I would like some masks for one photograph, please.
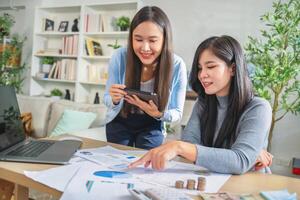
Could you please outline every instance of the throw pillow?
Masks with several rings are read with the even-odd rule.
[[[50,136],[56,136],[70,132],[78,131],[86,129],[88,129],[92,123],[96,118],[97,114],[90,112],[83,112],[72,110],[65,109],[60,119],[51,133]]]

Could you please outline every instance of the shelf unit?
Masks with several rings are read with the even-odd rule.
[[[40,7],[36,8],[34,25],[33,46],[31,73],[30,91],[30,95],[48,95],[52,89],[56,88],[60,89],[64,94],[66,89],[70,90],[72,99],[76,102],[87,103],[93,103],[96,92],[99,93],[100,98],[103,96],[107,75],[109,60],[114,50],[107,44],[114,44],[117,39],[121,46],[127,46],[128,31],[118,31],[112,22],[117,18],[121,16],[128,16],[131,21],[138,8],[140,3],[137,1],[96,4],[58,7]],[[76,60],[75,71],[75,76],[74,80],[69,80],[59,79],[37,76],[37,74],[41,74],[42,70],[42,59],[46,57],[52,57],[56,60],[69,59]],[[63,37],[78,36],[78,49],[77,53],[73,55],[67,54],[61,54],[61,52],[49,53],[41,52],[46,49],[62,49]],[[105,23],[104,30],[88,32],[86,30],[87,15],[94,15],[102,17],[102,23]],[[85,44],[86,37],[98,41],[101,45],[103,54],[100,56],[93,56],[87,55]],[[45,18],[54,21],[54,31],[44,31],[45,27]],[[61,21],[68,21],[68,27],[66,32],[58,32],[59,26]],[[72,32],[71,29],[75,18],[79,19],[78,27],[80,32]],[[96,76],[97,79],[90,78]],[[72,46],[74,42],[72,38]]]

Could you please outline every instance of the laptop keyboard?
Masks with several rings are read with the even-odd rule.
[[[54,142],[48,141],[31,141],[27,143],[8,153],[7,155],[13,156],[30,157],[38,157],[38,156],[52,145],[54,144]]]

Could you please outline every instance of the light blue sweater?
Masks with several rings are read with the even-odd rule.
[[[203,111],[204,106],[202,102],[199,100],[195,103],[192,114],[182,134],[182,140],[195,144],[196,144],[197,152],[196,164],[204,167],[212,171],[221,173],[240,174],[247,172],[253,167],[258,156],[261,150],[266,148],[268,143],[268,133],[270,128],[272,112],[270,105],[266,100],[255,96],[246,107],[239,120],[236,128],[237,138],[231,147],[231,149],[209,147],[203,146],[201,140],[200,117]],[[226,112],[224,109],[227,105],[227,99],[218,97],[218,104],[219,102],[218,111],[219,115],[217,121],[217,130],[219,129],[224,119]],[[265,169],[266,172],[269,169]]]
[[[180,120],[182,116],[186,90],[187,81],[187,77],[186,68],[184,61],[178,56],[174,54],[173,61],[174,62],[173,69],[173,73],[171,82],[170,93],[168,102],[167,107],[162,116],[159,120],[167,122],[174,122]],[[120,48],[115,52],[110,60],[109,65],[108,74],[108,78],[104,95],[104,103],[108,109],[106,116],[106,123],[108,123],[116,117],[120,111],[123,105],[123,98],[118,105],[113,105],[112,99],[109,93],[109,89],[112,84],[125,84],[126,60],[127,52],[127,48]]]

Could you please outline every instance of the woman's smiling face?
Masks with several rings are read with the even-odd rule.
[[[212,51],[208,49],[205,49],[199,57],[198,64],[199,69],[198,74],[198,78],[202,85],[204,89],[206,94],[211,95],[215,94],[217,96],[227,96],[229,93],[230,86],[232,78],[233,75],[234,77],[234,71],[232,66],[229,66],[222,60],[215,55],[214,55]]]
[[[135,53],[143,64],[144,65],[152,65],[156,63],[157,62],[157,58],[160,56],[162,49],[164,39],[163,34],[163,30],[156,24],[150,21],[145,21],[147,22],[143,22],[136,27],[133,31],[132,37],[133,45],[133,49]]]

